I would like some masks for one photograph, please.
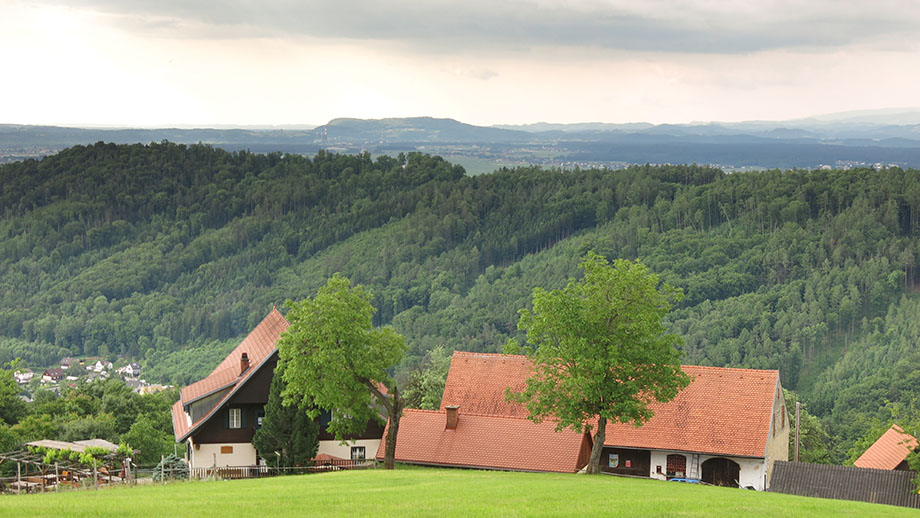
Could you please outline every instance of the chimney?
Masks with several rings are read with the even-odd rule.
[[[446,429],[456,429],[458,421],[459,415],[459,411],[460,405],[449,405],[445,406],[447,418],[446,421]]]
[[[241,356],[240,365],[240,375],[241,375],[248,369],[250,365],[250,361],[246,352],[243,352]]]

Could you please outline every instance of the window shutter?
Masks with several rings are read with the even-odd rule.
[[[229,408],[225,408],[223,412],[224,416],[224,428],[225,428],[229,429],[230,425],[230,412]]]
[[[244,408],[240,409],[240,428],[245,429],[247,426],[247,416],[249,409],[247,408]]]

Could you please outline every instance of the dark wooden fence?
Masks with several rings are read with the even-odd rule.
[[[895,471],[842,466],[775,461],[768,491],[795,495],[859,501],[908,507],[920,508],[920,495],[912,480],[918,475],[911,471]]]

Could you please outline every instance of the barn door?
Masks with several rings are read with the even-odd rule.
[[[715,485],[729,487],[739,487],[740,467],[737,463],[729,459],[723,458],[713,458],[702,463],[702,481]]]

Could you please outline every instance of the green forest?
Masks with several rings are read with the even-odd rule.
[[[148,381],[183,385],[203,377],[275,306],[311,295],[338,271],[374,294],[376,325],[391,324],[407,339],[410,351],[399,370],[410,372],[453,350],[498,352],[517,331],[518,310],[530,304],[533,287],[562,288],[589,249],[610,258],[638,259],[686,295],[668,317],[669,330],[681,336],[684,364],[779,369],[784,387],[794,392],[831,446],[819,458],[839,463],[854,445],[888,422],[920,423],[920,297],[916,296],[920,258],[920,171],[899,169],[797,170],[729,174],[698,165],[636,166],[621,170],[564,170],[523,167],[474,176],[438,157],[415,153],[390,156],[229,152],[207,146],[160,143],[145,145],[98,144],[71,148],[51,157],[0,165],[0,364],[17,359],[30,368],[52,366],[64,356],[139,360]]]

